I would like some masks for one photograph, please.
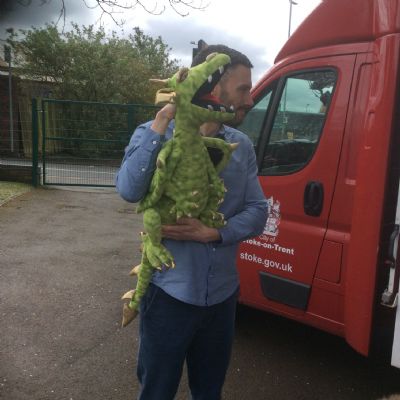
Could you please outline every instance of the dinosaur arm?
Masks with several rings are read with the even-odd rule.
[[[237,146],[237,144],[232,144],[228,143],[223,140],[218,138],[208,137],[203,137],[203,140],[206,147],[214,148],[218,149],[222,151],[223,156],[220,162],[216,165],[215,169],[216,169],[217,173],[221,172],[228,162],[232,153]]]

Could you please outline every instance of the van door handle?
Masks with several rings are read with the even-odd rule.
[[[395,248],[396,240],[399,234],[400,228],[399,224],[395,224],[392,232],[390,236],[389,243],[387,258],[387,259],[386,263],[392,265],[395,263],[396,259]]]
[[[324,192],[322,183],[317,181],[311,181],[306,184],[304,195],[304,211],[307,215],[314,216],[319,216],[322,212],[324,197]]]

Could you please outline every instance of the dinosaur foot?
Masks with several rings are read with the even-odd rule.
[[[131,322],[135,319],[138,314],[138,311],[129,307],[127,303],[125,303],[123,307],[123,314],[122,323],[122,327],[125,327]]]
[[[149,242],[148,245],[146,242],[145,249],[146,255],[151,266],[156,269],[161,271],[164,267],[169,269],[175,267],[174,259],[171,253],[161,244],[153,244]]]

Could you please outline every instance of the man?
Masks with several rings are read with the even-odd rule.
[[[151,285],[141,303],[140,316],[140,342],[137,373],[142,388],[139,396],[140,400],[172,400],[176,394],[185,360],[187,364],[190,390],[194,400],[219,400],[228,366],[233,339],[235,312],[239,282],[235,263],[236,253],[239,242],[261,233],[267,219],[266,202],[258,181],[256,161],[252,143],[244,134],[233,128],[215,123],[206,123],[200,127],[200,135],[219,137],[231,143],[239,143],[230,161],[220,175],[228,189],[220,209],[228,223],[223,228],[217,229],[205,226],[199,220],[191,218],[181,218],[176,225],[163,226],[164,244],[174,256],[176,267],[167,271],[154,273]],[[131,202],[137,202],[145,195],[152,177],[158,152],[165,141],[171,138],[174,125],[175,106],[169,103],[159,111],[154,120],[138,127],[125,151],[125,155],[116,179],[117,190],[124,199]],[[215,52],[229,54],[232,62],[211,94],[220,98],[222,103],[236,109],[233,125],[239,125],[253,104],[250,94],[252,65],[246,56],[223,45],[211,45],[196,55],[192,65],[203,63],[207,55]]]

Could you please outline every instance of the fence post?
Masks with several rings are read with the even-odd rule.
[[[42,99],[40,100],[41,104],[41,116],[42,118],[41,123],[42,143],[42,167],[43,185],[47,184],[46,183],[46,126],[45,105],[45,100]]]
[[[38,185],[38,129],[38,118],[37,99],[33,97],[32,102],[32,185],[36,188]]]
[[[135,106],[131,104],[129,105],[128,106],[127,122],[128,134],[128,141],[135,128],[134,124],[134,120]]]

